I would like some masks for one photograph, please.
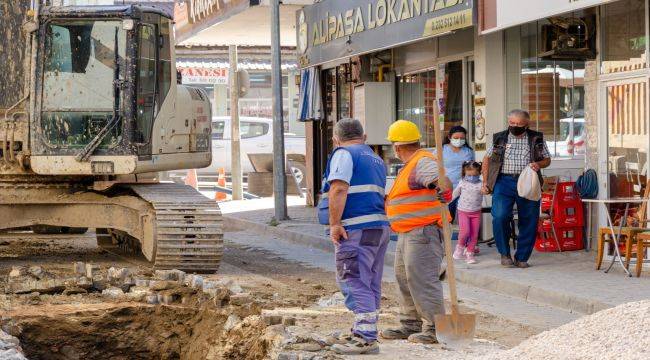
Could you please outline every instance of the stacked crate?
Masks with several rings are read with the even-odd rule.
[[[552,193],[543,192],[541,209],[543,213],[548,215],[540,218],[535,248],[539,251],[544,252],[571,251],[579,250],[584,248],[583,241],[584,233],[583,228],[584,222],[583,205],[576,189],[575,182],[559,182]]]

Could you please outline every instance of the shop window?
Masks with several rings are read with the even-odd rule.
[[[644,69],[647,65],[647,42],[645,10],[646,0],[621,0],[602,6],[601,10],[602,48],[601,53],[602,65],[601,72],[606,73],[614,73]]]
[[[435,71],[428,71],[416,74],[401,76],[398,81],[397,108],[397,118],[412,121],[418,125],[423,137],[422,141],[427,147],[431,147],[435,145],[434,129],[434,109],[436,98],[436,78]]]
[[[584,113],[584,100],[585,96],[584,85],[585,61],[559,60],[540,58],[539,38],[542,26],[549,23],[545,20],[524,25],[517,29],[506,31],[506,41],[511,51],[519,43],[520,59],[511,56],[507,57],[508,90],[509,96],[508,102],[509,108],[521,103],[521,108],[529,111],[531,115],[531,128],[543,133],[551,155],[555,158],[570,158],[583,157],[586,149],[586,139]],[[515,88],[520,83],[520,89]]]

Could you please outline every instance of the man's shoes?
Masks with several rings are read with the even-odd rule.
[[[522,262],[516,261],[515,260],[514,265],[515,267],[525,269],[525,268],[529,268],[530,266],[527,262],[523,261]]]
[[[436,338],[435,330],[427,330],[420,333],[413,334],[408,337],[408,341],[413,343],[428,344],[434,344],[438,343],[437,336]]]
[[[380,334],[381,338],[389,340],[399,340],[408,339],[412,335],[420,332],[416,331],[412,331],[402,327],[398,328],[381,330]]]
[[[502,255],[501,256],[501,265],[505,267],[514,267],[515,264],[510,256]]]
[[[379,354],[379,346],[377,340],[369,341],[355,335],[348,341],[342,344],[335,344],[331,346],[331,350],[341,355],[352,355],[375,354]]]

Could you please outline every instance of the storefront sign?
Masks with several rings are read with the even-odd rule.
[[[306,67],[386,48],[472,26],[474,22],[474,0],[361,0],[352,2],[348,0],[324,0],[318,3],[305,7],[297,13],[297,35],[301,66]]]
[[[617,0],[553,0],[535,1],[513,0],[483,0],[479,12],[481,34],[484,34],[527,23],[533,21],[569,12],[584,9]]]
[[[200,84],[223,85],[228,85],[228,69],[223,68],[215,69],[193,68],[178,68],[182,76],[182,84]]]
[[[175,31],[177,43],[184,41],[201,31],[230,17],[248,8],[252,5],[257,5],[260,0],[186,0],[183,2],[176,2],[174,11]]]

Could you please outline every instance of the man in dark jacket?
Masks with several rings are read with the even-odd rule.
[[[519,109],[510,111],[508,118],[509,128],[505,131],[494,134],[492,145],[489,149],[483,163],[484,193],[493,195],[492,200],[493,231],[498,250],[501,255],[501,265],[508,267],[529,268],[528,260],[532,252],[535,240],[540,209],[540,201],[531,201],[519,196],[517,190],[518,177],[527,166],[537,172],[542,183],[541,169],[549,166],[551,162],[550,155],[542,133],[529,129],[530,117],[528,112]],[[510,252],[511,222],[513,218],[513,205],[517,203],[519,233],[517,240],[517,248],[513,262]]]

